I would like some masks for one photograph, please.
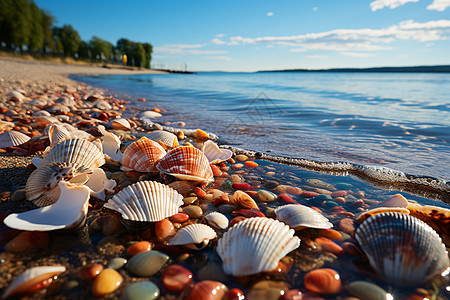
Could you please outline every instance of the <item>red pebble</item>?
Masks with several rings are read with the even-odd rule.
[[[327,238],[323,237],[319,237],[315,239],[315,242],[320,245],[321,245],[323,250],[330,252],[336,255],[341,255],[343,252],[343,248],[331,240]]]
[[[175,229],[172,223],[172,222],[167,219],[164,219],[157,222],[156,221],[155,228],[155,234],[158,240],[161,241],[165,240],[168,237],[174,234],[175,233]]]
[[[198,187],[195,187],[193,190],[193,191],[198,197],[203,198],[206,196],[206,192],[202,189]]]
[[[190,300],[200,300],[198,299],[204,300],[208,299],[209,300],[222,300],[228,290],[224,284],[220,282],[207,280],[203,280],[195,284],[195,285],[188,297],[185,299]]]
[[[313,270],[307,273],[304,278],[304,284],[307,289],[313,292],[320,294],[335,294],[341,292],[342,286],[339,274],[332,269],[324,268],[320,269]]]
[[[169,219],[174,222],[181,223],[185,222],[189,219],[189,215],[188,215],[184,213],[180,212],[170,217]]]
[[[210,164],[211,170],[212,168],[213,176],[216,177],[222,176],[223,173],[222,172],[219,167],[215,166],[217,165]]]
[[[352,235],[355,230],[354,221],[353,219],[348,218],[344,218],[339,221],[339,229],[348,234]]]
[[[280,194],[277,198],[278,201],[281,202],[290,204],[297,203],[287,194]]]
[[[235,210],[231,213],[234,215],[239,215],[244,216],[248,218],[253,217],[265,217],[264,213],[261,212],[261,211],[254,209],[237,209],[239,210]]]
[[[247,190],[251,188],[251,186],[247,183],[233,183],[232,186],[233,189],[242,190]]]
[[[302,197],[307,198],[311,198],[316,196],[320,194],[319,193],[308,191],[304,191],[299,195]]]
[[[224,300],[244,300],[245,298],[243,291],[237,288],[232,288],[234,289],[229,290],[227,294],[225,295]]]
[[[165,269],[161,277],[163,285],[167,290],[174,292],[180,292],[188,285],[192,282],[193,275],[191,271],[184,267],[180,265],[171,265]]]
[[[152,247],[150,242],[146,241],[140,241],[128,247],[126,251],[130,257],[134,256],[140,253],[151,251]]]
[[[98,274],[100,274],[103,269],[103,266],[100,264],[90,264],[83,266],[78,272],[78,276],[81,280],[85,280],[86,281],[94,279]]]
[[[43,248],[48,246],[49,241],[49,237],[47,232],[33,231],[23,231],[11,240],[6,244],[5,243],[4,249],[9,252],[20,252],[29,251],[33,249],[38,249]]]
[[[300,290],[296,289],[292,289],[285,292],[278,300],[302,300],[303,298],[302,292]]]
[[[242,216],[238,216],[230,220],[229,224],[229,228],[233,227],[236,224],[246,219],[246,217]]]
[[[347,192],[342,190],[337,190],[339,191],[335,191],[331,193],[331,197],[345,197],[347,194]]]

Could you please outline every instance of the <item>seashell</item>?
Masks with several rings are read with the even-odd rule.
[[[374,215],[386,212],[396,212],[405,214],[409,214],[409,210],[405,208],[399,207],[377,207],[379,208],[374,208],[364,212],[355,218],[357,222],[361,223],[370,217],[374,216]]]
[[[23,144],[29,141],[30,137],[20,132],[12,130],[13,131],[8,131],[1,134],[0,135],[0,148],[13,147],[15,147]]]
[[[88,211],[89,197],[89,189],[84,186],[76,186],[63,181],[59,181],[58,186],[60,191],[60,195],[56,202],[52,205],[25,212],[11,214],[4,219],[4,223],[11,228],[29,231],[49,231],[61,229],[68,229],[76,227],[84,221]]]
[[[99,167],[105,163],[104,155],[97,145],[87,140],[78,138],[76,139],[71,139],[65,140],[56,145],[52,148],[50,150],[43,160],[42,164],[53,164],[58,163],[65,164],[68,166],[73,166],[77,168],[81,166],[88,169],[92,170]]]
[[[62,125],[56,124],[51,124],[46,127],[44,131],[47,130],[50,143],[50,147],[52,147],[68,137],[70,134],[68,130],[64,127]]]
[[[176,147],[180,145],[179,144],[178,139],[176,135],[168,131],[157,130],[144,135],[148,138],[156,142],[157,142],[167,150],[167,149],[171,149]]]
[[[145,112],[141,112],[139,115],[140,118],[151,118],[149,119],[153,118],[162,117],[162,114],[159,113],[154,111],[143,111]]]
[[[72,106],[72,107],[76,105],[76,101],[71,97],[63,96],[54,101],[57,105],[58,104],[65,106]]]
[[[240,205],[242,207],[251,209],[255,209],[259,210],[259,208],[257,204],[252,198],[251,196],[244,192],[237,189],[231,198],[231,200],[230,198],[231,203]]]
[[[210,140],[207,140],[204,144],[202,148],[202,151],[206,156],[211,164],[216,164],[227,160],[232,157],[233,153],[231,150],[225,149],[220,149],[217,144]]]
[[[46,126],[54,123],[59,124],[61,123],[58,119],[52,116],[36,116],[35,118],[34,116],[34,121],[40,125],[42,126]]]
[[[276,219],[288,225],[296,230],[300,230],[305,228],[328,229],[334,226],[329,220],[321,214],[313,209],[306,206],[301,205],[297,204],[289,204],[278,207],[275,211]]]
[[[7,130],[11,129],[15,127],[15,124],[14,123],[1,120],[0,121],[0,130]]]
[[[127,187],[122,190],[105,204],[104,207],[120,212],[125,220],[129,220],[147,222],[156,222],[178,213],[179,208],[183,203],[183,196],[171,188],[163,184],[152,181],[141,181]]]
[[[63,266],[40,266],[28,269],[22,273],[16,278],[12,282],[3,294],[2,299],[7,298],[15,294],[28,292],[30,288],[32,288],[43,281],[58,275],[67,269]]]
[[[116,186],[116,181],[112,179],[108,179],[104,171],[100,168],[96,168],[90,176],[88,180],[84,185],[90,189],[90,195],[96,198],[104,201],[106,196],[105,191],[112,191]]]
[[[199,149],[193,147],[189,147],[181,146],[183,147],[178,147],[168,152],[157,165],[157,169],[163,173],[174,176],[178,179],[199,182],[213,182],[214,180],[213,174],[207,158]]]
[[[134,170],[140,172],[154,172],[158,171],[156,164],[166,155],[166,151],[158,143],[151,140],[143,136],[142,138],[134,142],[127,147],[123,153],[122,164],[121,170],[125,171]]]
[[[423,221],[430,226],[436,231],[440,234],[440,236],[450,244],[450,209],[429,205],[422,206],[422,205],[414,203],[409,203],[407,207],[411,215]]]
[[[399,194],[395,194],[386,200],[380,203],[378,206],[383,207],[401,207],[406,208],[408,205],[408,201],[403,195]]]
[[[103,153],[109,156],[112,160],[117,161],[122,161],[123,155],[123,154],[120,150],[121,145],[121,141],[120,140],[114,133],[106,131],[104,127],[104,126],[99,125],[98,128],[100,132],[103,136],[101,138],[102,143]]]
[[[124,118],[119,118],[111,120],[111,125],[112,129],[117,130],[130,130],[131,128],[131,126],[128,120]]]
[[[218,244],[216,250],[223,262],[223,266],[225,273],[237,276],[249,275],[272,270],[277,267],[279,260],[293,250],[299,247],[300,243],[300,239],[294,235],[295,231],[283,223],[273,219],[267,218],[256,217],[246,219],[236,224],[232,227],[218,240]]]
[[[191,190],[193,187],[189,181],[178,180],[180,181],[175,181],[168,184],[168,186],[174,189],[180,193],[183,197],[187,197],[190,194]]]
[[[94,102],[93,101],[94,106],[101,110],[111,110],[112,108],[112,107],[107,101],[103,100],[98,100]]]
[[[21,92],[13,90],[10,90],[8,94],[9,100],[17,101],[22,102],[24,100],[26,100],[26,98]]]
[[[412,286],[423,282],[440,273],[445,269],[450,266],[448,255],[440,237],[432,228],[422,221],[409,215],[395,212],[389,212],[378,214],[369,218],[360,225],[356,230],[355,237],[364,252],[367,256],[371,265],[382,278],[391,283],[401,286]]]
[[[216,229],[220,230],[222,229],[223,230],[227,228],[229,224],[229,221],[227,217],[221,213],[217,212],[212,212],[205,215],[205,218],[210,226]]]
[[[38,111],[33,112],[32,116],[51,116],[51,115],[48,111],[42,110]],[[33,104],[33,100],[32,102],[29,103],[32,104]],[[46,103],[45,101],[45,103],[44,106]]]
[[[210,227],[206,225],[202,224],[193,224],[186,226],[179,230],[171,240],[169,241],[169,245],[180,245],[190,249],[197,250],[201,250],[205,248],[208,244],[210,240],[216,238],[216,232]]]

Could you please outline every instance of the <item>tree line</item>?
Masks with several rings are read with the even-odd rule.
[[[88,60],[92,62],[117,63],[125,63],[130,66],[150,68],[152,49],[152,45],[148,43],[133,42],[125,38],[118,39],[116,46],[96,36],[87,42],[81,39],[78,32],[70,25],[66,24],[61,27],[54,26],[55,19],[49,12],[42,10],[35,4],[33,0],[0,0],[0,49],[4,51],[26,53],[36,56],[51,56],[70,57],[75,59]]]

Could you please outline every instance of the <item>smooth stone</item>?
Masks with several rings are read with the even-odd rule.
[[[244,180],[240,175],[236,174],[232,174],[230,177],[231,182],[234,183],[243,183],[244,181]]]
[[[279,299],[280,300],[302,300],[303,298],[302,292],[298,289],[293,289],[285,292]]]
[[[228,289],[223,283],[215,281],[208,280],[204,280],[199,282],[195,284],[193,289],[187,298],[187,300],[221,300],[228,291]]]
[[[326,295],[335,294],[341,292],[342,286],[339,274],[333,269],[324,268],[322,269],[316,269],[309,272],[305,275],[304,280],[304,284],[307,289],[313,292]]]
[[[203,210],[198,206],[192,205],[188,206],[183,208],[183,213],[185,213],[190,216],[188,217],[191,219],[196,219],[200,218],[203,214]]]
[[[86,281],[94,279],[97,276],[103,271],[103,265],[99,264],[90,264],[83,266],[78,272],[78,277],[82,280],[86,280]]]
[[[15,191],[14,191],[11,196],[11,201],[17,202],[18,201],[24,201],[26,200],[26,196],[25,189],[19,189]]]
[[[338,225],[340,230],[351,235],[352,235],[355,230],[354,220],[349,218],[345,218],[340,220]]]
[[[337,191],[333,191],[335,192],[331,193],[331,195],[333,198],[338,197],[343,197],[347,196],[347,192],[343,190],[339,190]]]
[[[264,280],[258,282],[252,286],[250,290],[247,294],[245,299],[252,300],[258,300],[262,299],[269,300],[278,300],[284,293],[284,292],[289,290],[289,286],[284,282],[278,281],[274,281]]]
[[[237,155],[235,158],[236,161],[243,162],[249,159],[246,155],[240,154],[241,155]]]
[[[346,289],[351,295],[361,299],[372,300],[384,300],[388,299],[387,296],[387,292],[377,285],[369,282],[363,281],[354,281],[347,285]]]
[[[238,163],[234,164],[230,167],[235,170],[239,170],[243,168],[244,166],[245,165],[241,163]]]
[[[241,290],[237,288],[232,288],[234,289],[229,290],[227,294],[225,295],[224,300],[241,300],[245,299],[244,292]]]
[[[188,205],[193,203],[198,200],[198,197],[194,196],[191,196],[183,198],[183,201],[185,205]]]
[[[236,209],[234,205],[228,204],[223,204],[218,207],[219,212],[220,212],[226,215],[228,214],[229,215]]]
[[[223,282],[227,281],[227,277],[223,270],[222,266],[220,264],[212,262],[208,262],[205,266],[198,270],[197,274],[197,278],[200,280],[211,280]]]
[[[291,204],[296,203],[288,194],[284,193],[283,193],[279,195],[278,195],[277,199],[279,202],[288,203],[286,204]]]
[[[92,288],[91,288],[93,295],[97,297],[101,297],[109,294],[113,292],[121,285],[123,281],[123,277],[116,271],[112,269],[104,269],[94,280],[92,284]]]
[[[307,179],[306,182],[307,184],[315,187],[322,188],[334,191],[337,189],[331,184],[319,179]]]
[[[185,221],[189,220],[189,215],[188,215],[184,213],[177,213],[169,218],[170,220],[174,222],[180,223],[187,222]]]
[[[131,257],[143,252],[151,251],[152,247],[150,242],[146,241],[140,241],[129,246],[126,250],[127,254]]]
[[[107,268],[111,268],[112,269],[117,270],[121,268],[127,263],[127,259],[119,257],[115,258],[114,258],[108,263]]]
[[[348,190],[352,188],[353,186],[351,184],[347,183],[338,183],[336,184],[335,185],[336,189],[341,190]]]
[[[158,272],[168,260],[170,258],[167,255],[158,251],[152,251],[145,252],[138,254],[134,256],[128,261],[127,266],[127,270],[128,270],[135,275],[143,277],[148,277],[152,276]]]
[[[258,193],[258,199],[263,202],[271,202],[276,200],[278,196],[273,193],[265,190],[259,190]]]
[[[4,250],[8,252],[19,252],[30,251],[35,249],[39,249],[47,247],[49,243],[49,236],[47,232],[33,231],[23,231],[16,236],[4,245]]]
[[[337,244],[329,239],[324,237],[319,237],[314,240],[317,244],[321,245],[322,249],[326,251],[330,252],[336,255],[341,255],[343,252],[344,251],[342,247]]]
[[[246,161],[245,164],[246,167],[250,168],[254,168],[259,166],[256,162],[252,161]]]
[[[173,224],[170,220],[166,219],[163,219],[155,223],[155,234],[157,238],[159,241],[163,241],[168,237],[172,235],[176,232],[175,228]]]
[[[162,282],[164,287],[169,290],[175,292],[180,292],[188,285],[192,282],[193,276],[192,272],[186,268],[180,265],[171,265],[164,270],[161,277]]]
[[[149,281],[139,281],[141,282],[136,282],[131,284],[127,287],[121,297],[125,300],[152,300],[158,298],[160,294],[160,290],[159,289],[153,282]]]

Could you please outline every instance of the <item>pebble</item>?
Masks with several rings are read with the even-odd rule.
[[[166,219],[163,219],[155,223],[155,234],[157,238],[159,241],[163,241],[168,237],[172,235],[176,232],[175,228],[173,224],[170,220]]]
[[[215,281],[208,280],[204,280],[199,282],[195,284],[193,289],[187,298],[187,300],[221,300],[228,291],[228,289],[223,283]]]
[[[290,204],[297,203],[287,194],[283,194],[285,193],[278,195],[277,200],[280,202]]]
[[[222,172],[219,167],[215,166],[217,165],[210,164],[211,169],[213,173],[213,176],[216,177],[222,176],[223,173]]]
[[[251,188],[250,184],[246,183],[233,183],[232,186],[233,189],[240,190],[246,190]]]
[[[348,234],[352,235],[355,230],[354,221],[353,219],[348,218],[344,218],[339,221],[339,229]]]
[[[309,191],[304,191],[299,195],[302,197],[307,198],[311,198],[319,195],[320,194],[315,192]]]
[[[16,236],[4,245],[4,250],[10,252],[22,252],[27,251],[44,248],[48,246],[49,242],[49,236],[47,232],[33,231],[23,231]]]
[[[181,292],[185,287],[191,283],[193,279],[193,275],[191,271],[184,267],[183,266],[174,264],[167,267],[163,272],[161,278],[163,286],[168,290],[174,292]]]
[[[177,213],[169,218],[170,220],[174,222],[180,223],[187,222],[185,221],[189,220],[189,215],[188,215],[184,213]]]
[[[193,190],[193,191],[198,197],[203,198],[206,196],[206,192],[204,190],[199,187],[195,187]]]
[[[183,213],[184,213],[188,215],[190,219],[196,219],[200,218],[203,214],[203,209],[202,211],[201,207],[195,205],[191,205],[183,208]]]
[[[240,154],[241,155],[237,155],[235,158],[236,161],[243,162],[248,160],[249,159],[246,155]]]
[[[251,288],[244,299],[255,300],[263,299],[270,300],[277,300],[283,295],[285,291],[289,290],[287,283],[280,281],[274,281],[265,280],[257,282]]]
[[[262,202],[271,202],[277,199],[277,197],[274,193],[264,190],[259,190],[258,193],[258,199]]]
[[[343,248],[334,242],[327,238],[323,237],[319,237],[314,240],[314,241],[321,246],[323,250],[330,252],[336,255],[341,255],[343,252]]]
[[[362,255],[362,253],[360,249],[354,244],[350,242],[345,242],[341,244],[341,246],[343,249],[345,254],[352,257],[358,257]]]
[[[115,257],[117,258],[114,258],[108,263],[107,268],[112,268],[110,269],[118,270],[124,266],[127,263],[127,259],[119,257]]]
[[[235,170],[239,170],[243,168],[244,166],[245,165],[241,163],[238,163],[234,164],[230,167]]]
[[[218,281],[222,282],[227,280],[227,277],[223,271],[223,269],[221,265],[217,263],[213,262],[207,262],[203,267],[199,269],[196,275],[199,281],[200,280],[211,280]]]
[[[88,281],[93,279],[103,271],[103,266],[100,264],[90,264],[83,266],[78,272],[78,276],[81,280],[85,280]]]
[[[140,241],[129,246],[126,250],[127,254],[131,257],[143,252],[151,251],[152,247],[150,242],[146,241]]]
[[[337,190],[336,189],[333,185],[319,179],[307,179],[306,182],[307,184],[315,187],[322,188],[333,191]]]
[[[337,191],[333,191],[335,192],[331,193],[331,195],[333,198],[338,197],[343,197],[347,196],[347,192],[343,190],[339,190]]]
[[[383,300],[390,299],[387,296],[387,292],[377,285],[369,282],[363,281],[354,281],[349,284],[346,288],[351,295],[361,299],[370,300]]]
[[[292,289],[285,292],[279,299],[280,300],[302,300],[303,298],[302,292],[300,290],[296,289]]]
[[[159,289],[153,282],[149,281],[139,281],[141,282],[136,282],[129,285],[125,290],[122,296],[122,299],[127,300],[151,300],[156,299],[158,298],[160,294],[160,290]]]
[[[326,295],[340,293],[342,286],[339,274],[333,269],[324,268],[320,269],[313,270],[307,273],[304,278],[304,284],[307,289],[313,292]]]
[[[26,200],[25,189],[19,189],[15,191],[14,191],[11,196],[11,201],[17,202],[20,201],[24,201]]]
[[[245,166],[250,168],[254,168],[259,166],[256,162],[252,161],[246,161],[245,164]]]
[[[188,205],[193,203],[199,199],[195,196],[191,196],[183,198],[183,201],[185,205]]]
[[[245,298],[243,291],[237,288],[232,288],[234,289],[229,290],[227,294],[225,295],[224,300],[244,300]]]
[[[169,258],[167,255],[158,251],[152,251],[145,252],[138,254],[134,256],[128,261],[127,265],[127,269],[136,276],[147,277],[153,276],[155,274],[162,268]]]
[[[97,297],[101,297],[109,294],[115,291],[121,285],[123,281],[123,277],[116,271],[112,269],[104,269],[94,280],[92,284],[92,288],[91,288],[93,295]]]

